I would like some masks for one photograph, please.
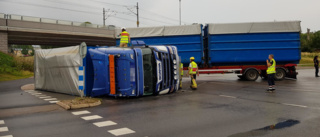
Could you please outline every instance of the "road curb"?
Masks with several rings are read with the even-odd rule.
[[[100,99],[99,101],[91,103],[79,104],[68,104],[64,102],[60,101],[61,102],[57,102],[57,106],[58,105],[67,110],[76,109],[84,108],[93,107],[97,106],[101,104],[101,103]]]
[[[72,108],[68,105],[59,101],[60,102],[55,103],[58,105],[67,110],[71,109]]]

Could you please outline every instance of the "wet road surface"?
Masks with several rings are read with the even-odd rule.
[[[259,136],[320,137],[320,78],[314,78],[314,70],[310,69],[299,70],[298,80],[287,79],[282,81],[276,81],[276,93],[264,93],[267,86],[267,81],[260,79],[254,82],[239,80],[235,74],[213,75],[200,75],[197,80],[198,84],[198,89],[194,91],[189,88],[190,79],[186,78],[183,79],[183,89],[176,93],[167,95],[132,98],[116,99],[107,97],[103,98],[102,105],[96,107],[70,111],[63,110],[59,107],[20,90],[20,86],[26,84],[33,83],[33,79],[28,79],[5,82],[0,82],[0,132],[0,136],[9,135],[16,137],[41,137],[45,136],[60,137],[71,137],[108,136],[112,137],[116,136],[151,137],[175,136],[182,137],[226,137]],[[55,97],[60,100],[64,99],[73,98],[71,96],[47,92],[41,92]],[[286,121],[295,121],[295,123],[289,126],[283,126]],[[1,127],[7,127],[8,131],[1,132]],[[270,126],[272,129],[264,130],[260,130]],[[2,119],[5,124],[1,124]]]

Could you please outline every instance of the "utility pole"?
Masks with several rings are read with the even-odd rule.
[[[105,22],[107,18],[113,15],[116,15],[116,12],[114,11],[110,11],[110,9],[105,10],[105,8],[103,8],[103,25],[105,28]]]
[[[181,0],[179,0],[179,16],[180,26],[181,24]]]
[[[103,25],[105,28],[105,19],[106,21],[105,14],[105,8],[103,8]]]
[[[137,27],[139,27],[139,10],[138,1],[137,3],[137,7],[136,5],[137,13]]]
[[[139,6],[137,1],[137,5],[132,8],[131,6],[131,8],[126,6],[127,10],[128,10],[132,13],[137,16],[137,23],[136,21],[137,25],[138,28],[140,23],[139,20]],[[136,12],[133,11],[133,8],[136,7]]]

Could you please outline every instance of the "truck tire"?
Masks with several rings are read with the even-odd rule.
[[[245,80],[245,77],[242,75],[238,75],[238,76],[241,80]]]
[[[245,79],[249,81],[253,81],[257,80],[257,79],[259,76],[259,74],[257,70],[251,69],[249,70],[247,70],[244,75]]]
[[[283,80],[285,78],[286,74],[285,70],[280,68],[278,69],[276,69],[275,80]]]

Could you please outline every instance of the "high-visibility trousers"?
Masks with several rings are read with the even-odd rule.
[[[180,84],[179,89],[182,89],[182,75],[180,78]]]
[[[196,88],[197,90],[197,85],[196,80],[191,74],[191,87],[190,85],[191,89],[195,90]]]

